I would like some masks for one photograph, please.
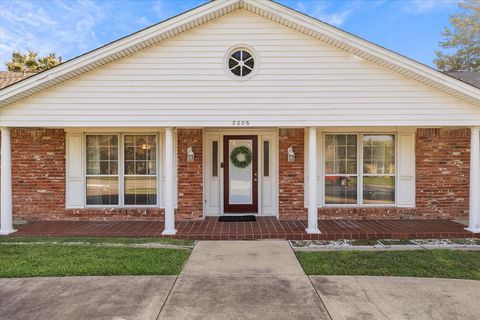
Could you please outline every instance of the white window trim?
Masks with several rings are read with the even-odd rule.
[[[379,131],[373,132],[367,131],[347,132],[336,131],[334,132],[323,132],[322,134],[320,167],[322,174],[321,178],[322,188],[322,199],[321,206],[328,208],[393,208],[398,206],[399,178],[399,157],[398,153],[399,147],[398,134],[397,132]],[[395,175],[383,175],[386,176],[395,176],[395,202],[392,204],[363,204],[363,197],[363,135],[393,135],[395,140]],[[357,141],[357,204],[326,204],[326,197],[325,178],[333,175],[325,174],[325,161],[326,139],[327,135],[357,135]],[[380,175],[371,175],[375,177]]]
[[[84,192],[83,203],[83,207],[88,209],[90,208],[94,209],[123,208],[134,209],[157,208],[162,208],[161,204],[162,198],[161,199],[163,172],[160,163],[160,150],[162,146],[160,142],[161,135],[156,132],[118,132],[92,131],[92,132],[83,132],[82,160],[83,166],[82,175]],[[156,182],[157,191],[156,198],[157,204],[153,205],[124,205],[124,180],[126,175],[124,173],[124,139],[125,135],[154,135],[156,138],[156,172],[157,184]],[[87,194],[86,190],[87,186],[86,161],[87,147],[86,138],[90,135],[117,135],[119,144],[118,151],[119,152],[118,159],[118,173],[119,205],[87,205]],[[149,177],[154,175],[145,175]]]
[[[245,81],[251,79],[256,75],[260,65],[260,57],[256,50],[254,50],[251,46],[244,44],[238,44],[229,48],[226,52],[224,59],[224,69],[226,74],[232,79],[238,81]],[[230,68],[228,67],[228,63],[231,55],[235,52],[240,50],[246,51],[251,54],[254,60],[254,67],[251,73],[245,76],[237,76],[231,72]]]

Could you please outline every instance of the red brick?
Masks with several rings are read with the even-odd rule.
[[[279,215],[280,219],[304,219],[306,216],[304,206],[304,163],[305,145],[304,135],[305,130],[302,128],[279,129]],[[287,152],[289,147],[292,147],[296,157],[294,162],[288,162]]]
[[[177,134],[178,140],[177,144],[178,174],[178,208],[176,218],[180,220],[195,219],[203,219],[203,129],[178,129]],[[195,157],[193,162],[187,162],[187,150],[191,145]]]

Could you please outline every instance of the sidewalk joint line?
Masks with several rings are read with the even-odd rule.
[[[311,276],[306,275],[306,276],[309,280],[309,281],[317,295],[322,305],[330,320],[333,320],[333,318],[326,306],[325,302],[324,302],[319,293],[317,289],[313,283],[310,277]]]
[[[180,275],[177,275],[166,297],[158,313],[156,318],[154,319],[159,320],[160,318],[161,312],[162,312],[173,290]]]

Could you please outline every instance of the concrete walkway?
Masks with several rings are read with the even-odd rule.
[[[273,319],[330,319],[309,279],[304,273],[287,241],[219,241],[217,242],[198,242],[168,298],[159,318],[164,319],[260,319],[264,320]]]
[[[175,281],[176,276],[120,277],[82,277],[44,278],[0,279],[0,319],[5,320],[82,320],[86,319],[93,320],[129,320],[133,319],[144,320],[157,318],[159,311]]]
[[[328,276],[306,276],[286,241],[220,241],[216,242],[199,242],[194,249],[183,271],[180,276],[120,277],[87,277],[0,279],[0,320],[32,319],[53,320],[59,319],[80,320],[181,319],[336,319],[480,319],[480,281],[415,278]]]

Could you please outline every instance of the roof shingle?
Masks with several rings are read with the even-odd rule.
[[[0,89],[1,89],[19,81],[20,81],[30,76],[35,74],[36,73],[28,72],[22,72],[4,71],[0,71]]]
[[[480,72],[472,71],[456,71],[454,72],[447,72],[445,73],[449,75],[460,80],[478,88],[480,88]]]

